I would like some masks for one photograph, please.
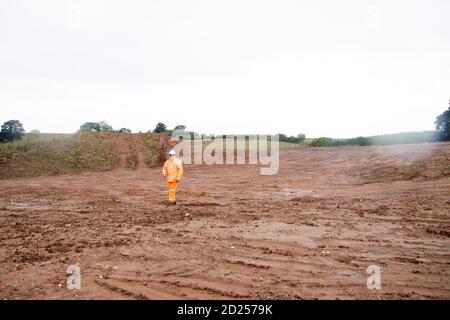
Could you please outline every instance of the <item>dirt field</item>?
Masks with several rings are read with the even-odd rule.
[[[259,167],[250,165],[208,166],[185,166],[186,176],[178,191],[179,205],[175,208],[165,208],[166,187],[158,168],[133,171],[120,169],[104,173],[0,181],[0,299],[223,299],[450,299],[450,143],[383,147],[344,147],[281,151],[280,172],[275,176],[259,176]],[[75,263],[81,268],[82,289],[70,291],[66,287],[66,268]],[[368,291],[366,267],[377,264],[382,270],[382,289]]]

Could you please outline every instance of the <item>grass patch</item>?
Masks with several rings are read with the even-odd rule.
[[[245,139],[245,141],[242,145],[241,143],[238,144],[236,140],[224,139],[223,140],[223,145],[225,149],[229,149],[234,148],[235,151],[240,150],[244,150],[248,152],[249,150],[249,146],[250,144],[249,139]],[[305,146],[304,145],[295,143],[287,142],[279,142],[279,149],[282,150],[295,150],[300,149]],[[202,141],[202,145],[203,149],[213,142],[211,141]],[[270,151],[271,145],[270,139],[267,144],[267,147]],[[194,141],[192,141],[192,145],[194,145]]]
[[[139,158],[138,144],[137,143],[134,139],[132,135],[127,135],[126,139],[128,144],[128,153],[126,157],[126,168],[129,170],[137,170],[138,166]]]
[[[114,148],[111,140],[106,139],[105,135],[91,134],[81,134],[79,137],[65,155],[63,166],[70,168],[70,172],[97,171],[107,171],[112,169],[119,163],[119,157]]]
[[[26,136],[23,140],[0,144],[0,178],[33,177],[43,175],[55,175],[84,172],[85,171],[104,171],[113,169],[119,163],[119,158],[114,149],[113,144],[105,135],[93,134],[61,135],[53,135],[33,134],[35,135]]]
[[[158,166],[161,159],[161,157],[159,153],[156,141],[150,137],[146,137],[144,140],[145,143],[148,148],[149,152],[149,157],[147,163],[148,168],[153,168]]]

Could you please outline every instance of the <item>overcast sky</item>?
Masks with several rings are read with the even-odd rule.
[[[152,130],[159,121],[171,127],[184,123],[189,129],[206,133],[304,133],[309,137],[325,136],[342,137],[432,129],[435,118],[447,108],[450,95],[450,1],[446,0],[369,0],[254,1],[132,0],[123,1],[99,0],[0,0],[0,123],[12,119],[21,120],[26,130],[37,129],[43,132],[74,132],[86,121],[107,120],[114,128],[127,127],[136,132]]]

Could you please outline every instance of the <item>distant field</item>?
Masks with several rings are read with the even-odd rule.
[[[376,146],[409,144],[430,143],[439,142],[439,136],[436,131],[424,131],[422,132],[407,132],[364,137],[359,137],[348,139],[339,139],[327,137],[323,137],[305,140],[305,144],[308,146],[317,147],[335,147],[349,145],[369,146],[371,145]]]
[[[245,148],[246,151],[250,150],[249,149],[249,143],[250,142],[246,141],[245,146],[239,145],[231,140],[227,139],[224,139],[224,146],[227,148],[234,147],[235,150],[241,150]],[[279,148],[282,150],[287,150],[300,149],[302,145],[298,144],[285,142],[279,142]],[[205,147],[211,143],[210,141],[206,142],[203,142],[203,147]],[[269,148],[270,146],[270,141],[268,144]]]
[[[438,140],[436,131],[424,131],[422,132],[407,132],[403,133],[389,134],[374,136],[369,137],[369,140],[375,145],[390,145],[405,144],[426,143],[430,143],[435,142]]]

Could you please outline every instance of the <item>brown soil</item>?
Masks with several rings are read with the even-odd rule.
[[[122,169],[101,173],[0,181],[0,299],[7,299],[243,299],[417,299],[450,299],[450,180],[449,169],[450,143],[386,147],[347,147],[282,151],[280,157],[280,173],[274,176],[260,176],[258,167],[250,165],[206,166],[186,166],[186,176],[179,189],[177,207],[165,208],[166,186],[160,175],[160,168],[131,171]],[[66,289],[66,268],[72,264],[79,264],[82,274],[82,289],[73,291]],[[382,290],[368,290],[366,268],[371,265],[379,265],[382,271]]]
[[[160,163],[161,164],[166,160],[166,156],[174,144],[168,135],[162,134],[144,134],[121,134],[108,137],[113,141],[114,149],[118,152],[120,159],[118,167],[130,169],[147,169],[150,152],[149,154],[149,147],[145,144],[145,139],[153,139],[156,144],[156,150],[152,150],[159,153]]]

